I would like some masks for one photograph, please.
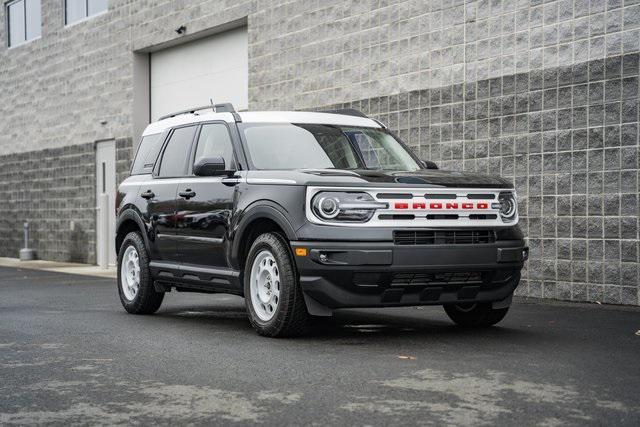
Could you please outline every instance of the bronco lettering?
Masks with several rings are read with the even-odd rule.
[[[469,210],[484,210],[489,209],[489,204],[485,202],[476,202],[478,203],[467,202],[460,204],[456,202],[449,202],[443,205],[441,202],[430,202],[427,209],[427,203],[421,202],[415,202],[411,204],[411,209],[416,210],[424,210],[428,209],[433,210],[456,210],[460,209]],[[399,210],[410,210],[409,203],[403,202],[396,202],[394,205],[394,209]]]

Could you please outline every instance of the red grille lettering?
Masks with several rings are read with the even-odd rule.
[[[456,202],[410,202],[412,203],[404,202],[397,202],[393,204],[395,210],[406,210],[410,209],[417,210],[424,210],[428,209],[433,210],[455,210],[459,209],[468,210],[486,210],[490,208],[489,202],[466,202],[462,203]]]

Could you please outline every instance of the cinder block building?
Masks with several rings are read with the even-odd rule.
[[[22,222],[28,220],[32,228],[31,242],[41,259],[95,263],[101,237],[96,225],[98,194],[112,194],[130,164],[134,147],[144,126],[164,113],[210,102],[233,102],[238,109],[320,109],[352,106],[383,121],[424,157],[437,162],[441,168],[500,174],[513,181],[520,197],[521,223],[532,251],[518,294],[539,297],[639,305],[638,100],[640,61],[640,2],[636,0],[370,0],[366,1],[156,0],[12,0],[3,3],[0,41],[0,256],[16,256],[20,247]]]

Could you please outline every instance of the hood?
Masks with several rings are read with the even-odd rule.
[[[477,188],[509,189],[513,188],[513,184],[498,176],[494,176],[463,172],[427,169],[410,172],[368,170],[312,169],[278,171],[274,170],[250,171],[248,177],[260,180],[285,180],[294,182],[299,185],[364,186],[391,187],[412,187]]]
[[[304,170],[305,174],[324,178],[322,182],[327,178],[348,180],[350,185],[355,180],[372,184],[407,186],[421,186],[463,188],[513,188],[512,184],[500,177],[463,172],[427,169],[410,172],[387,171],[373,170]]]

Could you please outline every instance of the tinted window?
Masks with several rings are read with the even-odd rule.
[[[248,151],[255,166],[260,169],[362,169],[404,171],[414,171],[421,168],[408,151],[390,134],[382,130],[373,128],[357,128],[331,125],[311,124],[268,124],[264,125],[243,125]]]
[[[159,172],[159,176],[164,177],[173,177],[184,176],[191,142],[193,139],[196,127],[194,126],[179,128],[174,130],[164,151]]]
[[[138,174],[151,173],[156,160],[160,151],[162,143],[161,134],[156,134],[154,135],[149,135],[142,138],[132,168],[132,175]]]
[[[251,156],[256,167],[262,169],[330,168],[334,167],[347,168],[354,168],[358,166],[354,153],[346,137],[339,130],[327,126],[315,125],[303,125],[280,124],[250,127],[244,131]]]
[[[202,126],[198,141],[195,158],[196,162],[203,157],[221,157],[225,160],[225,164],[228,169],[232,169],[234,165],[233,158],[233,151],[232,142],[227,127],[223,124],[207,124]]]

